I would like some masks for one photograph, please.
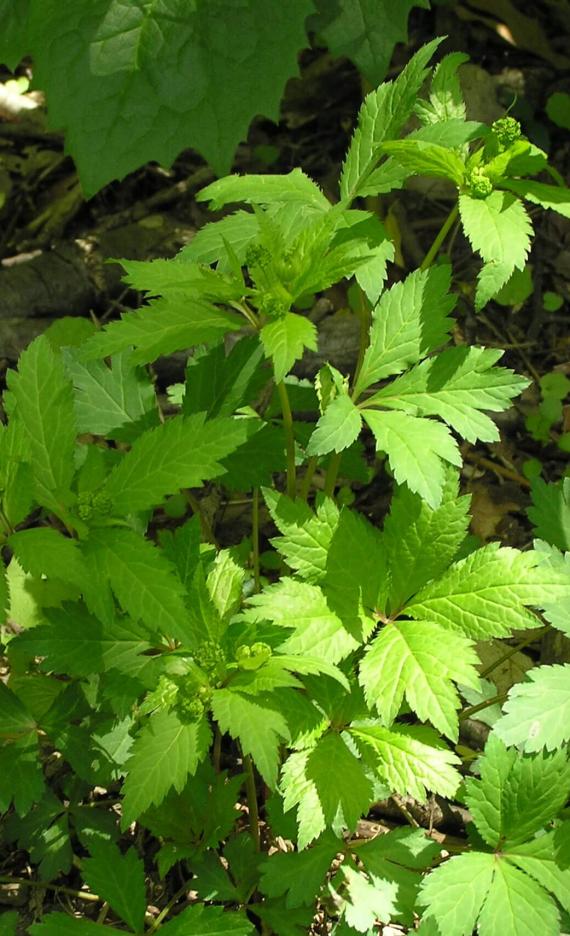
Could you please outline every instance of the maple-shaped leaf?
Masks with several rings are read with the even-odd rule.
[[[331,498],[325,498],[316,504],[316,513],[301,500],[294,501],[286,496],[268,488],[263,488],[263,495],[272,519],[282,536],[272,538],[271,543],[283,557],[289,566],[299,574],[301,578],[310,583],[316,583],[325,575],[328,552],[333,534],[338,522],[339,509]]]
[[[144,864],[137,854],[136,849],[132,847],[122,854],[113,843],[95,840],[89,845],[91,856],[83,860],[81,866],[82,876],[92,891],[108,902],[111,907],[135,933],[142,933],[144,929],[144,921],[146,909],[146,895],[144,871]]]
[[[104,489],[110,496],[116,509],[125,514],[147,509],[159,503],[168,495],[176,493],[182,488],[200,486],[207,480],[224,472],[220,460],[241,445],[246,439],[243,423],[239,420],[223,418],[206,421],[204,413],[185,418],[176,416],[159,426],[146,432],[135,441],[131,449],[112,472]]]
[[[464,231],[472,247],[483,259],[484,265],[479,275],[475,301],[476,310],[482,309],[485,304],[498,293],[501,288],[510,278],[515,269],[523,270],[528,256],[532,226],[530,220],[521,202],[512,194],[495,190],[487,198],[479,199],[463,194],[459,196],[459,209]]]
[[[461,704],[454,683],[479,688],[479,679],[475,667],[479,661],[472,642],[460,634],[450,632],[432,622],[412,621],[397,621],[386,625],[368,647],[360,666],[360,682],[364,689],[368,705],[376,707],[385,725],[389,728],[399,712],[404,698],[422,721],[430,721],[439,731],[456,741],[458,737],[457,710]]]
[[[369,346],[366,351],[355,387],[355,398],[372,384],[386,377],[400,373],[446,341],[451,324],[450,314],[457,299],[449,293],[450,267],[442,265],[423,271],[418,270],[384,292],[373,311]]]
[[[441,505],[433,510],[419,495],[411,492],[407,485],[398,486],[394,491],[389,512],[384,524],[383,537],[389,565],[389,593],[386,611],[392,616],[401,609],[409,598],[432,579],[436,579],[448,569],[465,538],[469,522],[470,496],[459,497],[459,480],[457,471],[450,470],[446,478]]]
[[[228,689],[219,689],[214,692],[212,699],[212,711],[222,733],[228,732],[233,738],[239,739],[244,754],[250,754],[258,770],[269,787],[274,789],[276,785],[279,761],[279,748],[282,742],[289,739],[289,729],[283,714],[276,709],[270,698],[269,703],[260,694],[251,699],[239,692]]]
[[[445,627],[463,631],[466,636],[476,639],[507,636],[514,629],[537,626],[537,619],[527,607],[543,608],[549,602],[559,601],[570,594],[570,585],[558,570],[540,562],[540,556],[532,552],[521,552],[492,542],[455,563],[438,579],[422,588],[406,606],[406,613],[416,619],[433,621]]]
[[[151,806],[160,804],[171,788],[180,792],[208,752],[212,736],[206,719],[187,723],[181,722],[174,711],[160,711],[149,719],[135,740],[127,767],[127,776],[123,786],[122,827],[125,828]]]
[[[460,781],[460,776],[455,768],[460,762],[459,758],[442,742],[434,731],[425,727],[394,726],[390,729],[377,725],[363,723],[351,726],[350,733],[356,740],[363,755],[390,788],[401,795],[410,795],[424,803],[426,798],[426,791],[431,791],[447,797],[453,796]]]
[[[312,749],[291,753],[283,768],[281,786],[283,793],[285,811],[297,806],[297,818],[299,829],[298,846],[301,851],[329,827],[339,832],[343,827],[353,831],[361,816],[367,813],[373,794],[373,787],[363,768],[362,764],[349,749],[344,740],[336,732],[329,732],[322,737]]]
[[[563,665],[547,665],[534,668],[527,673],[527,681],[513,686],[503,707],[503,717],[498,720],[494,726],[494,732],[506,745],[518,745],[526,752],[535,752],[545,748],[550,752],[563,746],[570,738],[570,664]]]
[[[499,412],[508,408],[511,399],[522,392],[528,384],[528,380],[514,374],[511,370],[495,366],[503,353],[494,349],[455,347],[423,362],[382,389],[367,400],[367,406],[375,405],[403,411],[415,416],[438,416],[468,441],[474,442],[479,439],[489,442],[499,440],[498,427],[483,411]]]

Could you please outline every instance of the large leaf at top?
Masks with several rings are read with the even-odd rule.
[[[25,50],[33,55],[35,83],[46,92],[51,126],[67,132],[67,147],[75,159],[87,197],[107,183],[123,176],[151,160],[169,166],[182,150],[191,147],[201,152],[220,175],[228,172],[236,145],[245,137],[251,119],[258,113],[277,120],[278,104],[286,80],[297,72],[297,52],[307,44],[304,18],[314,10],[311,0],[293,0],[289,3],[267,5],[260,0],[215,0],[206,4],[180,4],[179,0],[163,0],[152,3],[80,0],[70,7],[53,0],[31,0],[28,41]],[[8,24],[24,15],[18,8],[11,12]],[[18,53],[25,48],[16,35]],[[8,50],[12,61],[16,51]]]
[[[9,372],[8,383],[16,398],[18,416],[25,428],[31,449],[31,461],[37,499],[44,506],[53,508],[59,498],[66,497],[74,472],[74,450],[77,431],[75,418],[72,385],[66,374],[61,357],[53,351],[47,338],[41,336],[32,342],[19,358],[17,375]]]
[[[315,0],[320,15],[314,22],[314,28],[325,39],[332,55],[349,57],[374,86],[385,77],[395,44],[406,41],[408,16],[413,7],[429,8],[429,0],[343,0],[342,5],[329,0]]]
[[[358,116],[358,123],[352,139],[342,171],[340,187],[342,198],[350,203],[356,196],[367,195],[366,182],[378,159],[378,147],[385,140],[397,138],[413,110],[418,93],[428,72],[426,67],[441,40],[436,39],[421,48],[413,57],[395,81],[383,84],[365,98]]]
[[[123,786],[122,825],[124,829],[151,806],[160,804],[173,786],[180,793],[191,774],[195,773],[199,763],[206,756],[211,740],[211,731],[204,718],[198,722],[182,723],[174,712],[161,711],[152,717],[135,740],[131,757],[127,765],[127,777]]]
[[[216,477],[223,473],[222,458],[239,447],[246,440],[245,425],[238,420],[223,418],[205,421],[205,413],[187,417],[177,416],[140,436],[109,477],[105,490],[111,496],[115,509],[125,514],[150,508],[160,503],[168,495],[177,493],[180,489],[201,486],[205,480]]]
[[[534,752],[545,748],[550,751],[559,748],[570,739],[570,664],[563,665],[546,665],[533,669],[527,674],[528,682],[516,684],[509,692],[509,696],[503,708],[504,716],[494,725],[494,732],[508,745],[517,745],[527,752]]]
[[[471,443],[479,440],[490,442],[499,440],[499,429],[484,411],[500,412],[508,408],[511,399],[525,389],[529,382],[508,369],[495,366],[503,353],[499,350],[470,347],[455,347],[442,352],[437,356],[424,361],[379,391],[367,401],[367,405],[376,405],[399,410],[418,416],[438,416]]]
[[[523,270],[530,249],[532,226],[523,204],[512,194],[495,190],[486,199],[477,199],[465,194],[459,196],[459,209],[464,231],[473,249],[479,253],[485,263],[479,275],[475,299],[475,309],[479,310],[498,293],[502,286],[508,281],[515,269]]]
[[[383,294],[374,310],[369,344],[355,387],[355,395],[359,395],[372,384],[386,377],[400,373],[446,341],[451,324],[449,316],[457,300],[448,292],[450,280],[450,267],[441,266],[425,271],[416,270],[403,281],[393,286]]]
[[[542,608],[547,604],[570,597],[570,584],[558,570],[541,561],[536,553],[519,551],[491,543],[452,565],[439,579],[425,586],[406,606],[406,613],[417,619],[433,620],[446,627],[462,630],[467,636],[478,639],[507,636],[511,630],[538,626],[538,620],[526,607]]]

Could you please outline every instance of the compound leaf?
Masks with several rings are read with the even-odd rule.
[[[272,489],[264,488],[263,495],[273,521],[282,535],[271,540],[272,545],[279,551],[289,566],[297,572],[306,582],[315,583],[325,575],[328,551],[334,531],[338,523],[339,513],[337,506],[331,498],[326,498],[316,504],[316,514],[301,500],[294,501]]]
[[[515,745],[520,747],[526,752],[535,752],[545,748],[549,751],[559,748],[570,739],[570,664],[541,666],[530,670],[527,675],[529,681],[513,686],[503,707],[503,717],[494,725],[494,733],[507,745]]]
[[[565,478],[555,484],[547,484],[541,479],[536,479],[532,484],[531,493],[533,504],[528,509],[528,515],[534,527],[536,536],[563,551],[570,551],[570,478]]]
[[[82,876],[93,892],[109,903],[111,907],[135,933],[143,933],[146,908],[146,896],[144,866],[134,847],[129,848],[123,855],[112,842],[94,841],[89,847],[92,856],[82,860]]]
[[[546,209],[550,209],[570,219],[570,189],[563,186],[558,186],[527,180],[506,180],[501,183],[510,191],[532,203],[537,204]]]
[[[317,333],[315,325],[307,318],[297,314],[289,312],[265,325],[261,330],[260,335],[266,357],[272,360],[275,373],[275,379],[277,383],[281,382],[289,372],[295,361],[301,358],[305,349],[317,351]]]
[[[495,865],[495,857],[491,854],[475,852],[451,858],[424,878],[420,891],[419,904],[428,907],[422,919],[434,918],[439,926],[438,932],[447,936],[471,936],[493,880]]]
[[[362,423],[359,411],[347,393],[341,393],[328,404],[319,420],[309,442],[306,453],[310,456],[327,454],[331,452],[340,452],[349,447],[358,437]]]
[[[279,759],[279,747],[282,742],[289,739],[289,730],[284,716],[274,708],[263,704],[263,698],[259,695],[253,700],[240,693],[225,689],[215,690],[212,700],[212,710],[222,732],[227,732],[234,738],[239,739],[244,754],[250,754],[257,768],[267,784],[272,789],[276,787]]]

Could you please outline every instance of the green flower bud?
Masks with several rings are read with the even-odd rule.
[[[245,259],[245,263],[247,267],[252,267],[257,266],[262,268],[268,265],[271,261],[271,255],[268,249],[262,245],[253,243],[249,245],[246,252]]]
[[[258,669],[265,664],[272,654],[271,646],[263,642],[256,642],[251,647],[246,645],[240,645],[236,650],[236,661],[240,669],[248,671],[253,671]]]
[[[495,121],[492,125],[492,131],[500,147],[505,149],[512,145],[515,141],[519,139],[521,135],[521,127],[519,122],[513,117],[506,116]]]
[[[196,663],[207,675],[211,679],[216,680],[222,678],[225,671],[226,659],[224,652],[220,646],[213,641],[204,641],[193,654]]]
[[[205,710],[203,702],[198,697],[182,696],[178,698],[175,708],[176,713],[183,723],[192,723],[198,721],[203,717]]]
[[[468,175],[467,182],[469,193],[473,198],[480,199],[484,199],[488,197],[494,189],[491,181],[485,173],[484,169],[480,167],[474,167]]]

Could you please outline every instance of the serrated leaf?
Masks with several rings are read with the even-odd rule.
[[[333,859],[342,848],[342,842],[335,836],[326,834],[308,850],[294,853],[278,853],[271,856],[261,866],[261,892],[270,897],[279,897],[285,895],[285,907],[290,908],[313,904]]]
[[[151,717],[135,740],[131,757],[127,764],[127,776],[123,786],[122,827],[125,828],[151,806],[160,804],[172,787],[179,792],[184,788],[189,776],[195,773],[198,765],[207,754],[212,738],[210,729],[205,719],[196,722],[182,723],[174,712],[162,711]]]
[[[224,344],[215,346],[202,355],[196,354],[189,359],[186,374],[186,387],[183,405],[185,415],[203,412],[210,418],[218,416],[232,416],[238,408],[251,402],[269,378],[269,374],[261,371],[259,367],[263,357],[263,351],[256,337],[240,339],[226,357]]]
[[[314,10],[309,0],[293,0],[286,8],[276,7],[268,12],[264,4],[251,0],[245,8],[238,3],[179,8],[174,0],[159,5],[125,7],[105,4],[94,9],[88,2],[77,3],[71,11],[64,11],[55,0],[34,2],[28,24],[30,31],[26,51],[34,56],[37,83],[48,93],[51,126],[67,131],[67,145],[77,164],[85,192],[89,197],[104,185],[154,160],[168,167],[187,146],[199,150],[221,176],[228,171],[237,144],[245,138],[250,121],[257,113],[278,120],[278,104],[285,82],[297,72],[297,53],[306,46],[305,17]],[[229,34],[240,52],[237,57],[226,41]],[[137,121],[127,119],[136,101]],[[66,56],[61,56],[58,51],[67,37]]]
[[[301,500],[294,501],[272,489],[264,488],[263,495],[272,518],[282,536],[272,538],[271,543],[281,554],[289,566],[297,572],[306,582],[315,583],[324,576],[327,562],[328,549],[339,518],[339,512],[332,498],[326,498],[316,505],[316,514]]]
[[[263,421],[255,416],[239,418],[239,428],[246,440],[221,460],[222,472],[215,478],[222,486],[231,491],[245,491],[271,483],[274,474],[283,469],[285,440],[282,426]]]
[[[16,929],[18,922],[18,913],[15,911],[4,911],[0,917],[0,936],[16,936]]]
[[[297,314],[289,312],[263,326],[260,335],[266,357],[271,359],[273,364],[276,383],[281,382],[289,372],[296,360],[301,358],[306,348],[313,351],[317,351],[317,334],[316,327],[309,319]]]
[[[49,579],[55,578],[74,585],[83,590],[87,583],[88,571],[82,557],[78,541],[65,536],[52,527],[36,527],[36,528],[19,531],[9,536],[9,545],[24,571],[38,578],[45,574]]]
[[[461,52],[456,52],[446,55],[436,66],[431,83],[428,102],[420,101],[416,107],[416,112],[422,121],[427,122],[428,126],[436,126],[447,121],[465,121],[466,109],[461,86],[457,73],[458,67],[468,61],[469,57]]]
[[[35,731],[37,726],[35,720],[15,693],[0,680],[0,737],[16,739]]]
[[[154,414],[158,418],[154,387],[148,375],[132,366],[130,362],[130,353],[126,351],[113,357],[109,368],[103,361],[82,361],[78,352],[67,349],[64,355],[66,369],[72,379],[75,392],[75,409],[78,432],[99,435],[108,435],[123,427]]]
[[[473,853],[452,857],[429,874],[423,881],[418,902],[428,908],[422,919],[434,919],[439,926],[438,932],[447,936],[472,936],[479,915],[492,883],[495,870],[495,856],[474,851]]]
[[[473,249],[481,255],[484,265],[479,275],[475,301],[476,310],[482,309],[485,304],[498,293],[501,288],[509,279],[515,269],[522,270],[526,263],[530,246],[531,222],[521,202],[511,194],[495,190],[486,199],[476,199],[466,194],[459,195],[459,209],[464,231]]]
[[[336,832],[343,828],[354,830],[360,817],[367,812],[373,795],[373,787],[361,764],[337,733],[329,732],[320,739],[312,750],[297,752],[290,755],[283,768],[281,787],[283,791],[285,811],[297,806],[297,816],[299,827],[298,847],[301,851],[327,828],[333,828]]]
[[[404,696],[421,721],[429,721],[441,732],[456,741],[458,737],[457,710],[460,706],[459,696],[453,682],[478,688],[479,680],[475,667],[478,661],[472,642],[457,634],[453,634],[430,622],[412,621],[396,621],[385,626],[369,646],[360,666],[359,680],[364,689],[369,707],[375,706],[387,727],[393,723],[401,707]]]
[[[157,632],[175,637],[187,645],[195,642],[198,636],[192,631],[184,601],[185,591],[173,567],[163,554],[148,540],[127,529],[109,528],[91,532],[90,546],[95,552],[106,581],[110,584],[122,609],[136,621],[143,621],[152,633]]]
[[[238,447],[247,438],[241,421],[223,418],[206,421],[205,414],[201,413],[188,417],[177,416],[140,436],[109,477],[105,489],[111,498],[116,509],[125,514],[147,509],[159,503],[168,495],[176,493],[182,488],[200,486],[207,480],[224,472],[220,460]]]
[[[292,630],[292,634],[286,637],[279,649],[290,654],[307,655],[324,658],[327,662],[337,663],[359,647],[358,635],[347,629],[340,618],[330,607],[321,589],[316,586],[286,578],[249,599],[251,608],[246,613],[248,619],[257,621],[268,620],[280,627]]]
[[[212,183],[198,193],[197,201],[210,201],[210,210],[219,210],[228,203],[241,202],[257,205],[263,205],[297,203],[308,205],[320,210],[327,211],[330,207],[330,203],[313,180],[308,177],[301,169],[296,168],[286,175],[258,175],[252,174],[227,176]]]
[[[51,508],[67,495],[74,473],[74,456],[76,433],[72,386],[67,376],[60,356],[53,351],[46,337],[41,336],[32,342],[19,358],[17,379],[9,374],[8,381],[17,402],[17,416],[25,428],[29,441],[32,457],[31,462],[37,500],[44,506]]]
[[[445,479],[445,462],[461,467],[461,458],[457,444],[446,427],[429,419],[425,419],[394,412],[381,412],[365,409],[362,414],[374,434],[377,451],[382,451],[386,453],[396,480],[399,484],[406,483],[410,489],[425,499],[429,506],[435,509],[441,504]]]
[[[218,613],[222,619],[228,619],[239,609],[242,599],[242,589],[245,578],[245,571],[233,558],[229,550],[221,550],[217,555],[207,577],[207,587],[212,601]]]
[[[239,739],[244,754],[250,754],[262,777],[270,788],[274,789],[276,785],[279,760],[279,747],[282,742],[289,739],[289,731],[286,720],[281,713],[274,708],[263,703],[263,699],[257,695],[255,701],[229,689],[219,689],[214,692],[212,700],[212,711],[222,733],[228,732],[233,738]]]
[[[459,758],[442,743],[434,731],[421,727],[395,726],[390,730],[384,727],[361,724],[350,728],[351,735],[359,742],[359,746],[380,776],[394,792],[414,797],[424,803],[427,791],[432,791],[446,797],[453,797],[461,778],[455,768],[460,762]]]
[[[413,57],[395,81],[383,84],[365,98],[358,115],[358,123],[352,139],[342,171],[340,187],[342,199],[351,202],[357,196],[367,195],[366,182],[378,159],[378,147],[385,140],[397,138],[405,123],[411,114],[419,91],[427,74],[426,66],[441,40],[436,39],[421,48]]]
[[[401,166],[410,174],[417,174],[448,179],[458,186],[462,185],[465,171],[465,167],[462,159],[454,150],[436,143],[410,138],[404,140],[384,142],[380,148],[381,152],[393,157],[396,163]]]
[[[104,936],[105,932],[108,931],[108,927],[62,913],[53,912],[46,915],[41,923],[33,924],[29,929],[30,936]]]
[[[306,453],[310,456],[327,454],[331,452],[340,452],[349,447],[359,436],[362,423],[359,411],[347,393],[341,393],[328,404],[319,420],[309,442]]]
[[[548,622],[568,636],[570,636],[570,552],[562,553],[555,547],[538,540],[534,540],[534,551],[539,560],[539,566],[538,573],[542,572],[552,577],[552,582],[557,580],[560,587],[549,594],[546,590],[540,606],[544,617]]]
[[[570,478],[566,478],[555,484],[546,484],[541,478],[532,482],[531,493],[533,504],[528,509],[527,513],[534,527],[536,536],[564,551],[570,551]]]
[[[478,440],[489,442],[498,440],[499,434],[496,424],[482,411],[500,412],[508,408],[512,398],[522,392],[528,384],[527,379],[514,374],[511,370],[495,366],[503,351],[473,347],[455,347],[444,351],[436,357],[424,361],[379,391],[367,400],[367,406],[376,405],[404,411],[414,416],[438,416],[472,444]]]
[[[224,911],[224,907],[212,906],[206,906],[202,903],[185,908],[177,917],[161,926],[163,936],[252,936],[254,929],[253,925],[241,911]]]
[[[402,282],[394,285],[382,295],[378,304],[373,311],[373,321],[370,333],[370,344],[365,354],[355,388],[355,399],[372,384],[384,378],[401,372],[447,340],[451,321],[448,316],[455,304],[455,297],[449,294],[450,272],[449,267],[439,266],[426,271],[415,271]]]
[[[244,211],[238,211],[219,220],[202,226],[194,235],[189,243],[178,253],[177,258],[180,262],[188,262],[213,264],[219,262],[218,269],[227,270],[226,247],[227,243],[240,261],[244,261],[248,245],[259,235],[259,224],[255,214]]]
[[[480,914],[478,928],[479,936],[535,936],[536,932],[559,933],[559,914],[557,908],[544,890],[528,876],[504,860],[499,860],[497,864],[493,880]]]
[[[362,516],[345,507],[341,512],[338,523],[332,537],[327,558],[326,575],[322,584],[328,603],[355,639],[362,641],[367,638],[375,625],[372,615],[375,610],[384,608],[387,591],[387,556],[381,534]]]
[[[570,664],[535,667],[528,672],[528,682],[516,684],[509,692],[509,696],[503,707],[503,717],[494,725],[494,733],[507,745],[516,745],[526,752],[535,752],[545,748],[549,751],[559,748],[570,739]]]
[[[570,913],[570,868],[564,866],[563,857],[560,852],[557,841],[557,832],[551,831],[525,843],[509,848],[505,854],[506,859],[536,880],[540,885],[553,894],[566,911]],[[567,826],[559,826],[557,830],[566,836],[569,830]]]
[[[568,586],[563,583],[559,574],[545,566],[541,568],[539,556],[530,552],[523,553],[507,547],[500,547],[498,543],[491,543],[455,563],[436,581],[425,586],[406,607],[406,613],[415,618],[435,621],[445,627],[463,631],[468,637],[479,639],[506,636],[514,629],[536,626],[536,618],[526,607],[543,607],[549,598],[556,600],[566,594]]]
[[[136,933],[143,933],[146,908],[146,896],[144,866],[134,847],[129,848],[123,855],[113,843],[94,842],[90,847],[91,856],[82,860],[81,869],[83,878],[94,893],[107,902],[118,916]]]
[[[18,816],[25,816],[30,810],[33,804],[39,802],[44,794],[45,788],[44,778],[38,748],[37,738],[33,735],[29,734],[14,741],[0,745],[0,813],[6,813],[12,803]]]
[[[157,357],[186,349],[195,345],[217,341],[230,331],[238,330],[243,324],[243,318],[236,313],[220,309],[208,302],[193,297],[190,304],[187,295],[181,290],[169,292],[168,297],[154,300],[148,305],[133,312],[124,313],[119,321],[110,323],[85,343],[81,357],[85,361],[114,355],[133,348],[131,360],[133,364],[144,364],[154,361]]]
[[[469,522],[469,512],[470,497],[458,497],[458,472],[450,471],[444,488],[442,504],[434,510],[430,507],[416,494],[412,493],[406,485],[398,486],[393,495],[389,513],[384,524],[383,537],[389,559],[390,579],[388,612],[392,615],[402,607],[409,598],[431,579],[435,579],[447,570],[465,538]]]
[[[570,219],[570,189],[564,186],[558,186],[527,180],[503,180],[502,185],[510,191],[532,203],[537,204],[546,209],[550,209]]]
[[[349,865],[343,865],[340,870],[344,876],[348,891],[348,899],[344,905],[344,918],[351,929],[360,933],[371,933],[378,922],[387,923],[394,919],[396,907],[397,882],[378,878],[373,874],[368,875],[356,870]]]

